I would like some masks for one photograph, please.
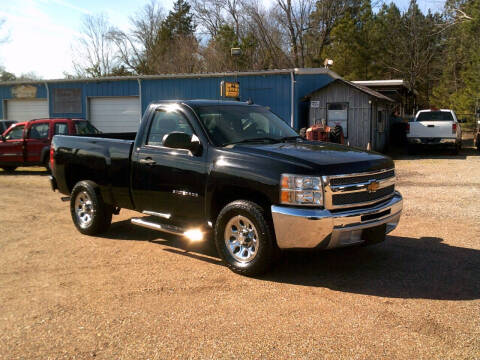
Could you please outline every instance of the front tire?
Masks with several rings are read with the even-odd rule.
[[[79,181],[74,187],[71,194],[70,207],[72,219],[79,232],[86,235],[96,235],[105,232],[110,226],[112,219],[113,207],[104,202],[99,189],[98,185],[91,181]]]
[[[218,216],[215,227],[215,242],[218,253],[229,269],[239,274],[249,276],[254,276],[262,274],[268,270],[273,264],[277,250],[274,233],[264,209],[255,203],[243,200],[239,200],[228,204],[223,208]]]

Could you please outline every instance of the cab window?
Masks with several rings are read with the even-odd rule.
[[[68,125],[65,123],[55,123],[54,132],[55,135],[68,135]]]
[[[29,138],[32,139],[47,139],[48,137],[49,127],[49,123],[36,123],[31,126],[29,133]]]
[[[163,145],[164,136],[173,132],[181,132],[185,133],[189,135],[193,135],[193,131],[188,122],[184,116],[177,112],[171,111],[157,110],[152,121],[146,144],[148,145],[159,146]]]
[[[24,125],[19,125],[21,126],[17,126],[12,129],[5,135],[5,139],[8,140],[19,140],[23,138],[23,135]]]

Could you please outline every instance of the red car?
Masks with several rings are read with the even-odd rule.
[[[37,119],[26,122],[22,122],[16,123],[4,132],[0,137],[0,167],[7,171],[12,171],[21,166],[34,166],[38,165],[45,166],[48,170],[50,145],[54,135],[88,135],[101,133],[96,128],[87,121],[82,119],[58,118],[52,119]]]

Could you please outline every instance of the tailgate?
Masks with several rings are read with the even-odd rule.
[[[411,123],[410,124],[410,130],[409,137],[428,138],[454,138],[456,137],[455,133],[452,133],[452,127],[453,121],[416,121]]]

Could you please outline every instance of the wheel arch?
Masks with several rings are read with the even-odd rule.
[[[237,200],[245,200],[253,202],[257,204],[263,208],[270,218],[271,216],[271,206],[273,203],[269,196],[261,191],[249,189],[244,187],[232,185],[230,186],[224,186],[218,187],[212,192],[211,199],[208,204],[209,208],[207,210],[209,220],[215,223],[219,213],[228,204]]]

